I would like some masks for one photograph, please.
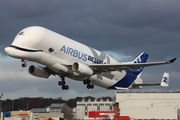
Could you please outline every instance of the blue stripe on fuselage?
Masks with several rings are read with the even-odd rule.
[[[117,83],[112,86],[106,89],[115,89],[115,87],[118,87],[127,88],[134,82],[137,77],[138,76],[134,75],[132,71],[128,70],[126,70],[126,75],[123,77],[125,78],[123,78],[117,82]]]

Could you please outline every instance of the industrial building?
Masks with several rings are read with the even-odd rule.
[[[36,120],[41,120],[41,119],[43,120],[50,119],[50,118],[54,120],[59,120],[61,118],[66,118],[70,119],[72,117],[71,112],[72,114],[72,109],[70,108],[69,107],[66,103],[54,103],[49,106],[50,107],[44,108],[34,108],[29,111],[16,111],[6,112],[2,112],[4,113],[0,115],[5,117],[4,120],[34,120],[38,119]],[[1,117],[1,120],[3,120],[3,117]]]
[[[29,111],[31,117],[34,117],[29,119],[38,118],[55,118],[53,119],[58,118],[56,119],[60,118],[64,118],[64,112],[63,114],[62,109],[65,104],[52,104],[48,107],[46,108],[34,108]]]
[[[118,91],[115,96],[116,96],[114,100],[110,98],[106,99],[90,99],[92,98],[87,99],[87,98],[77,102],[76,114],[78,119],[93,119],[92,115],[93,113],[94,119],[107,119],[113,115],[114,116],[129,116],[129,118],[134,119],[139,119],[144,120],[144,119],[148,120],[149,119],[178,120],[180,119],[180,91],[162,91],[144,92]],[[105,115],[106,113],[106,118],[101,115]]]
[[[132,119],[141,120],[150,120],[154,119],[159,120],[180,120],[180,90],[175,90],[177,91],[151,91],[145,92],[141,91],[137,92],[127,91],[118,91],[113,99],[110,97],[95,98],[91,97],[86,97],[78,101],[77,100],[76,108],[72,110],[65,103],[61,104],[52,104],[47,108],[36,108],[24,113],[21,113],[24,111],[15,112],[11,112],[11,117],[16,116],[20,116],[24,118],[26,117],[31,119],[42,118],[51,118],[55,120],[59,120],[59,118],[72,118],[72,114],[74,115],[73,119],[86,120],[98,119],[100,120],[104,119],[123,120],[121,119],[126,120]],[[10,120],[12,119],[8,119],[6,120]]]
[[[116,103],[120,104],[119,105],[119,114],[122,115],[127,115],[131,117],[131,118],[138,119],[179,119],[180,100],[180,91],[166,91],[148,92],[121,92],[121,91],[116,93]]]
[[[91,97],[87,97],[81,100],[82,101],[77,101],[77,106],[76,111],[77,119],[88,119],[89,117],[88,115],[90,111],[113,111],[113,102],[114,102],[112,98],[108,97],[99,98],[97,99]]]

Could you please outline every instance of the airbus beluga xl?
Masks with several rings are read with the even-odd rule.
[[[62,88],[64,90],[68,90],[69,88],[65,81],[65,77],[75,80],[82,81],[86,85],[88,89],[93,89],[95,85],[105,88],[110,89],[120,89],[137,88],[142,86],[147,85],[142,83],[142,79],[140,77],[144,67],[160,65],[173,63],[177,59],[175,58],[168,61],[152,62],[146,62],[149,55],[143,52],[136,58],[132,61],[128,62],[120,63],[110,56],[95,49],[73,40],[43,27],[37,26],[32,26],[24,29],[19,32],[10,46],[5,48],[5,52],[10,56],[22,60],[22,67],[27,67],[26,61],[32,61],[40,64],[44,66],[37,66],[31,65],[29,68],[29,73],[34,76],[43,78],[47,78],[51,75],[58,75],[62,79],[58,83]],[[161,84],[148,84],[150,85],[160,85],[164,86],[164,82]],[[164,75],[168,77],[168,73]],[[165,86],[167,86],[166,82]]]

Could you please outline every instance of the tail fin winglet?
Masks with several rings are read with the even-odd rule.
[[[170,62],[171,63],[172,63],[178,58],[174,58],[168,61]]]
[[[166,73],[166,71],[163,75],[161,82],[160,86],[161,85],[163,87],[168,87],[169,85],[169,73]]]

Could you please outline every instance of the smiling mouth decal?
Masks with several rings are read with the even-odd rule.
[[[16,46],[12,45],[8,46],[22,51],[29,52],[43,52],[43,50],[34,50],[23,48]]]

